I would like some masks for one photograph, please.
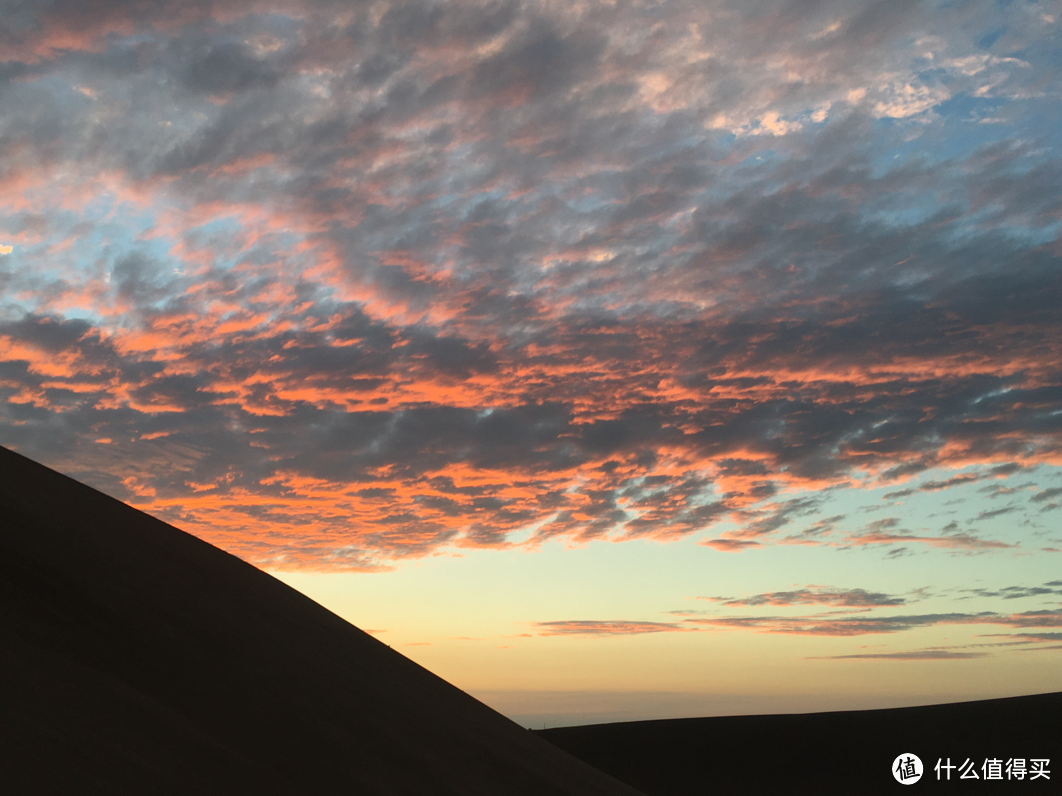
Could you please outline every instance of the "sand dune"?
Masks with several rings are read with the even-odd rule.
[[[0,449],[0,794],[341,794],[552,794],[633,796],[637,792],[558,750],[265,573],[193,537],[8,450]]]
[[[919,707],[794,715],[748,716],[633,722],[550,729],[536,733],[591,764],[643,790],[649,796],[704,796],[708,794],[768,794],[834,796],[936,792],[1054,794],[1062,791],[1062,693]],[[985,780],[984,760],[1023,758],[1029,771],[1032,758],[1049,759],[1050,778],[1026,776],[1022,779]],[[921,778],[906,788],[891,776],[892,762],[902,753],[915,753],[925,768]],[[960,779],[960,773],[942,768],[940,782],[934,767],[941,757],[957,767],[970,760],[981,779]]]

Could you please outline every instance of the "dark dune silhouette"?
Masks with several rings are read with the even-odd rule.
[[[379,794],[600,795],[636,796],[636,791],[583,763],[512,722],[270,576],[208,544],[8,450],[0,449],[0,794]]]
[[[1062,692],[1039,695],[909,708],[788,715],[771,715],[647,721],[548,729],[535,732],[574,755],[653,796],[703,796],[707,794],[782,794],[786,796],[836,796],[934,792],[1050,794],[1062,792]],[[1002,768],[1013,758],[1023,759],[1028,772],[1033,758],[1048,759],[1049,778],[1026,776],[987,780],[984,760],[998,759]],[[892,762],[903,753],[917,754],[925,769],[921,778],[906,788],[891,775]],[[942,768],[939,783],[935,767],[939,759],[958,767],[971,760],[980,779],[960,779],[960,771]]]

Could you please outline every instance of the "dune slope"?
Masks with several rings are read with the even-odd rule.
[[[632,796],[638,792],[560,751],[265,573],[208,544],[6,449],[0,449],[0,793],[215,794],[560,794]]]
[[[906,708],[803,714],[724,717],[631,722],[550,729],[536,733],[595,766],[643,790],[649,796],[701,796],[705,794],[868,795],[904,791],[891,772],[893,761],[904,752],[918,755],[925,769],[912,792],[942,791],[1043,794],[1062,793],[1062,693]],[[985,780],[984,760],[999,759],[1002,767],[1013,758],[1023,759],[1028,771],[1033,758],[1048,759],[1049,778],[1027,775],[1022,779]],[[961,779],[959,770],[941,769],[941,779],[937,781],[936,762],[949,760],[955,767],[971,761],[979,779]]]

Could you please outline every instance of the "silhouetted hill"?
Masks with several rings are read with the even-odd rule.
[[[556,749],[270,576],[212,546],[12,452],[0,448],[0,794],[297,794],[534,795],[551,794],[635,796],[635,791]]]
[[[704,796],[708,794],[765,794],[830,796],[937,792],[1054,794],[1062,791],[1062,693],[909,708],[808,714],[728,717],[633,722],[548,729],[536,733],[583,760],[653,796]],[[1010,758],[1025,758],[1027,770],[1031,758],[1050,758],[1050,778],[1022,779],[984,780],[984,760],[999,759],[1003,767]],[[925,769],[921,779],[906,788],[890,774],[893,760],[903,752],[918,755]],[[979,780],[960,779],[958,769],[939,782],[934,768],[939,758],[950,758],[952,766],[974,761]]]

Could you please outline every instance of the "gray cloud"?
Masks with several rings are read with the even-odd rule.
[[[942,660],[969,659],[985,657],[988,653],[980,652],[929,648],[919,650],[873,653],[866,653],[826,656],[818,656],[810,659],[828,660],[833,659],[864,659],[903,660]]]
[[[1017,599],[1062,594],[1062,589],[1058,588],[1061,584],[1057,582],[1050,582],[1042,586],[1010,586],[997,589],[990,589],[982,588],[961,590],[970,596],[961,599],[969,599],[969,597],[987,597],[1007,599]]]
[[[763,593],[744,598],[733,598],[711,597],[699,598],[719,602],[728,606],[754,606],[767,605],[780,606],[814,604],[848,607],[875,607],[901,605],[907,601],[902,597],[876,592],[869,592],[863,589],[833,589],[816,587],[790,591]]]
[[[821,519],[822,502],[786,491],[842,483],[859,469],[896,481],[936,468],[981,467],[889,492],[889,500],[1012,474],[1058,454],[1062,285],[1057,265],[1060,174],[1055,135],[1035,121],[1058,95],[1057,60],[1035,16],[992,3],[665,3],[561,8],[539,3],[136,3],[24,3],[0,24],[0,175],[11,211],[0,231],[17,249],[0,264],[0,416],[5,442],[133,501],[213,494],[226,506],[208,519],[170,499],[160,513],[173,521],[228,524],[227,542],[260,557],[362,561],[423,552],[453,540],[503,546],[512,531],[538,523],[538,536],[677,538],[706,530],[715,549],[744,550],[777,541],[818,543],[842,518]],[[295,506],[327,495],[329,509],[311,532]],[[894,529],[870,529],[883,544],[930,539]],[[959,549],[995,549],[972,534],[939,537]],[[261,542],[253,528],[275,520],[285,542]],[[1045,511],[1058,490],[1044,489],[1030,498]],[[740,527],[727,535],[711,529],[726,518]],[[1014,504],[978,518],[1026,511]],[[1009,125],[979,124],[998,112]],[[982,45],[986,29],[1006,32]]]
[[[1062,622],[1062,610],[1043,610],[1008,615],[990,612],[968,613],[957,612],[914,615],[872,616],[861,613],[850,615],[824,614],[809,616],[711,616],[691,617],[683,620],[692,625],[733,629],[746,629],[764,633],[796,635],[849,636],[872,634],[892,634],[916,628],[946,624],[981,624],[1005,626],[1016,628],[1059,627]]]
[[[546,636],[557,635],[589,635],[593,636],[632,635],[663,632],[685,632],[691,629],[674,623],[616,620],[593,621],[581,620],[567,620],[563,621],[539,622],[534,624],[540,635]]]
[[[1039,492],[1030,498],[1031,502],[1036,503],[1040,503],[1055,497],[1062,495],[1062,488],[1058,487],[1046,489]]]

